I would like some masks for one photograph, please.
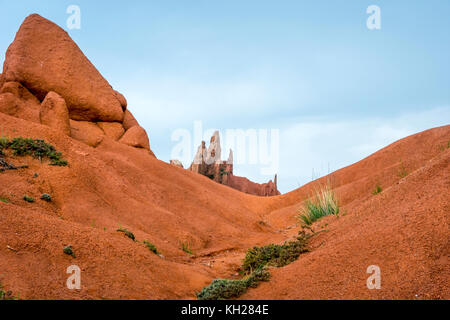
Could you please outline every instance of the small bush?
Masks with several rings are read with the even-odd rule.
[[[381,193],[382,191],[382,187],[379,185],[376,186],[376,187],[372,192],[373,195],[377,195]]]
[[[334,192],[331,188],[329,183],[325,187],[320,190],[317,190],[313,196],[305,201],[303,207],[299,211],[300,213],[298,217],[301,221],[304,226],[310,226],[316,221],[323,217],[333,215],[339,215],[339,205]]]
[[[118,231],[116,232],[121,232],[125,234],[125,236],[126,236],[134,241],[135,241],[135,237],[134,234],[126,229],[122,228],[120,228],[116,230]]]
[[[188,242],[184,243],[182,243],[181,246],[182,246],[182,250],[186,253],[190,255],[192,255],[192,250],[191,252],[190,246]]]
[[[18,297],[13,297],[13,295],[11,291],[4,291],[2,286],[0,283],[0,301],[13,300],[20,300],[20,298]]]
[[[48,202],[51,202],[52,200],[51,196],[48,194],[44,193],[41,197],[41,200]]]
[[[285,266],[296,260],[300,255],[300,254],[308,251],[306,247],[307,243],[306,239],[298,237],[297,241],[293,241],[283,245],[272,244],[262,247],[255,247],[247,251],[241,270],[244,274],[248,274],[255,270],[259,269],[266,266],[281,267]]]
[[[269,280],[270,274],[264,269],[258,269],[245,279],[241,280],[235,280],[217,279],[213,281],[208,287],[203,288],[201,292],[197,294],[197,300],[226,300],[240,297],[243,294],[251,287],[256,287],[260,282]]]
[[[65,247],[64,246],[63,251],[64,253],[73,257],[74,258],[76,258],[74,253],[73,248],[71,245],[69,245]]]
[[[29,203],[34,203],[35,201],[36,200],[32,197],[25,195],[23,198],[23,200]]]
[[[150,241],[144,240],[143,242],[147,248],[155,254],[159,254],[159,252],[157,250],[156,246],[149,242]]]
[[[241,280],[233,280],[219,279],[215,280],[208,286],[204,288],[197,295],[198,300],[221,300],[237,298],[243,294],[251,287],[256,287],[260,282],[269,280],[270,275],[266,270],[267,266],[282,267],[296,260],[300,254],[307,251],[307,243],[309,236],[303,231],[299,233],[296,240],[284,245],[270,245],[263,247],[256,247],[248,251],[240,271],[248,276]]]
[[[53,146],[47,143],[43,140],[28,138],[17,137],[11,140],[5,138],[1,138],[0,143],[0,152],[4,149],[12,149],[14,156],[32,156],[33,158],[40,159],[47,158],[51,160],[50,165],[57,166],[66,166],[68,165],[67,161],[61,159],[62,154],[56,150]]]

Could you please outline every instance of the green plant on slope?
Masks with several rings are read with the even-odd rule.
[[[408,176],[408,172],[405,167],[403,163],[402,163],[398,171],[397,175],[401,178],[406,178],[404,177]]]
[[[0,161],[4,156],[3,150],[10,149],[13,151],[13,155],[18,156],[32,156],[33,158],[40,159],[46,158],[50,159],[50,165],[55,166],[68,166],[67,160],[61,160],[62,154],[56,150],[53,146],[47,143],[43,140],[28,138],[24,138],[20,137],[10,140],[4,136],[0,140]],[[6,169],[12,170],[22,168],[26,168],[26,166],[22,167],[15,167],[6,163],[2,163],[2,167]]]
[[[258,284],[263,281],[268,281],[271,275],[264,269],[258,269],[251,274],[246,278],[242,280],[237,280],[217,279],[213,281],[208,287],[203,288],[201,292],[197,294],[197,300],[226,300],[240,297],[243,294],[250,288],[257,287]]]
[[[26,195],[23,197],[23,200],[29,203],[33,203],[35,202],[34,198]]]
[[[382,191],[382,187],[378,184],[374,190],[372,192],[373,195],[377,195],[381,193]]]
[[[149,242],[150,241],[144,240],[143,242],[147,248],[155,254],[159,254],[159,252],[157,250],[156,246]]]
[[[241,272],[247,276],[244,279],[238,280],[216,279],[208,286],[196,295],[199,300],[221,300],[237,298],[247,291],[251,287],[256,287],[262,281],[269,281],[270,275],[266,268],[270,266],[275,267],[282,267],[296,260],[300,254],[307,251],[307,242],[310,237],[305,231],[301,231],[296,240],[283,245],[270,245],[263,247],[256,247],[248,251],[241,267]]]
[[[15,297],[13,297],[13,295],[11,291],[4,291],[2,286],[0,283],[0,301],[11,300],[20,300],[19,296]]]
[[[181,249],[186,253],[190,255],[192,255],[192,252],[190,248],[190,245],[187,241],[186,243],[182,243],[181,245]]]
[[[11,201],[9,200],[11,199],[7,198],[0,197],[0,201],[4,203],[8,203]]]
[[[281,245],[272,244],[261,247],[255,247],[247,251],[246,255],[241,268],[241,273],[248,274],[255,270],[256,270],[266,266],[281,267],[285,266],[296,260],[302,253],[307,252],[307,238],[303,236],[299,236],[296,241],[292,241]]]
[[[333,215],[338,215],[340,209],[338,201],[334,192],[331,188],[329,182],[326,186],[319,190],[316,190],[314,195],[305,201],[303,207],[299,211],[299,216],[298,216],[303,226],[310,226],[316,221],[323,217]]]
[[[121,232],[125,234],[125,236],[126,236],[134,241],[135,241],[135,237],[133,233],[124,228],[121,228],[117,229],[117,232]]]

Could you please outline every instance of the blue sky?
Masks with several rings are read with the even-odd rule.
[[[288,192],[308,182],[315,177],[354,163],[400,138],[430,128],[450,123],[450,0],[416,1],[378,1],[374,0],[310,1],[215,0],[201,1],[38,1],[0,1],[0,63],[20,24],[28,14],[38,13],[66,29],[67,7],[73,4],[81,8],[81,29],[67,31],[112,86],[126,96],[130,109],[149,134],[152,149],[161,160],[169,161],[175,142],[170,139],[176,129],[193,130],[194,121],[201,120],[204,128],[229,129],[280,129],[280,148],[279,187],[282,192]],[[234,172],[258,182],[266,181],[272,177],[261,175],[260,165],[237,165]],[[367,30],[368,5],[378,5],[381,9],[381,30]]]

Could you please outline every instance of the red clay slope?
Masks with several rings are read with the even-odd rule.
[[[450,199],[450,125],[427,131],[399,141],[354,165],[339,171],[326,178],[334,182],[343,205],[344,216],[339,218],[329,217],[313,226],[317,230],[327,230],[315,237],[311,244],[311,252],[301,256],[300,260],[282,269],[272,269],[272,279],[246,294],[242,299],[450,299],[449,287],[450,277],[448,257],[450,253],[449,238]],[[367,269],[371,264],[381,267],[381,290],[369,290],[366,283],[368,276]],[[272,223],[291,219],[297,205],[270,213]],[[312,186],[305,186],[285,196],[284,200],[289,202],[302,197]],[[383,189],[382,193],[377,195],[370,194],[378,183]]]
[[[294,234],[296,208],[312,187],[307,186],[284,196],[263,198],[247,195],[213,182],[207,178],[167,164],[138,149],[132,148],[107,138],[95,149],[53,131],[48,127],[0,114],[1,134],[11,137],[30,137],[44,139],[55,146],[69,162],[69,167],[52,167],[33,159],[8,157],[13,164],[29,164],[29,169],[0,173],[0,197],[10,199],[9,203],[0,202],[0,283],[25,299],[193,299],[198,291],[216,277],[232,277],[247,248],[266,243],[281,242]],[[361,294],[357,286],[366,275],[359,267],[378,263],[386,273],[385,287],[389,284],[389,272],[394,273],[392,266],[401,261],[400,268],[411,268],[410,274],[419,278],[416,283],[435,296],[449,297],[441,286],[444,273],[438,267],[448,236],[448,227],[444,218],[448,217],[448,175],[449,150],[442,146],[450,140],[450,126],[431,130],[403,140],[352,166],[333,174],[347,215],[338,221],[331,221],[330,231],[313,241],[325,241],[324,246],[303,257],[297,262],[283,269],[274,270],[271,283],[248,293],[247,298],[324,298],[355,297],[370,298],[373,293]],[[82,290],[78,292],[66,289],[66,268],[74,263],[82,268]],[[154,255],[141,243],[136,243],[115,231],[120,225],[134,233],[139,241],[149,240],[163,253],[164,259]],[[315,286],[300,290],[303,279],[284,281],[284,272],[291,270],[293,279],[302,261],[311,261],[300,266]],[[54,199],[51,204],[38,200],[31,205],[21,199],[25,194],[38,199],[42,193],[50,193]],[[410,289],[397,286],[383,297],[409,297]],[[410,172],[400,185],[396,172],[402,160]],[[370,193],[379,179],[386,191],[375,199]],[[353,246],[374,251],[374,259],[369,259],[360,252],[352,252]],[[69,243],[75,248],[76,259],[64,254],[61,249]],[[191,258],[181,250],[181,243],[189,243],[194,254]],[[386,263],[380,257],[384,250],[392,255]],[[343,270],[355,270],[347,277],[342,277]],[[336,283],[345,288],[349,289],[336,293]],[[418,254],[418,258],[406,259],[407,254]],[[332,267],[333,275],[320,271]],[[422,185],[415,186],[413,179],[419,179]],[[391,239],[392,246],[388,246],[384,239]],[[333,284],[324,274],[336,280]],[[366,225],[374,226],[373,233]],[[346,262],[353,261],[352,269]]]

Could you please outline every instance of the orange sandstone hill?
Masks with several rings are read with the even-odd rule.
[[[270,269],[271,279],[244,295],[243,299],[333,299],[348,298],[371,299],[449,299],[449,256],[450,126],[432,129],[401,140],[357,163],[285,195],[266,197],[250,195],[215,182],[207,177],[160,161],[153,155],[145,132],[131,115],[124,97],[112,89],[62,29],[38,15],[32,15],[25,20],[7,54],[0,82],[0,136],[11,138],[22,137],[45,140],[61,152],[68,166],[50,166],[48,160],[17,156],[5,149],[0,155],[4,163],[28,168],[0,171],[0,285],[26,299],[195,299],[195,294],[217,277],[234,278],[247,249],[255,245],[282,243],[296,235],[299,229],[296,218],[298,208],[314,188],[328,180],[333,182],[344,213],[341,217],[328,217],[318,222],[316,227],[324,226],[326,230],[311,239],[310,251],[285,268]],[[368,265],[377,265],[381,268],[382,290],[368,290],[366,285]],[[81,290],[70,290],[66,287],[67,269],[71,264],[81,267]],[[161,254],[156,255],[143,244],[144,239],[153,243]],[[135,234],[136,242],[116,230],[123,227]],[[76,257],[65,254],[62,249],[71,244]],[[384,191],[375,197],[371,192],[379,183]],[[52,202],[40,200],[43,193],[51,195]],[[35,198],[35,202],[23,201],[25,195]],[[182,251],[188,245],[192,255]]]

